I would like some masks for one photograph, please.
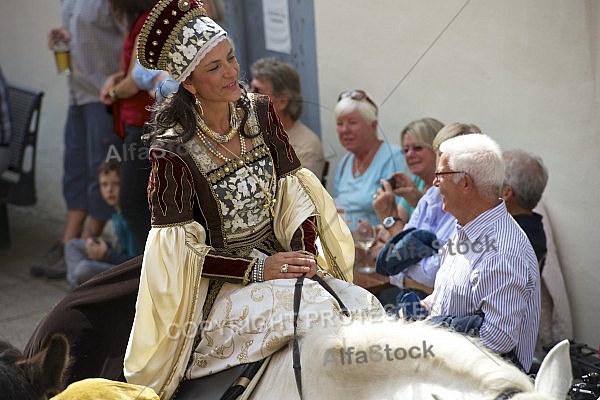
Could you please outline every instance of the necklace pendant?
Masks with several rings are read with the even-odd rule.
[[[264,210],[269,209],[271,216],[274,217],[275,215],[275,211],[274,207],[276,203],[276,199],[272,198],[271,197],[269,194],[265,193],[265,202],[263,206]]]

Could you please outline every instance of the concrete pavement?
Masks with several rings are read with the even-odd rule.
[[[9,218],[11,238],[11,249],[0,250],[0,338],[7,340],[20,349],[24,347],[40,319],[71,289],[65,280],[50,280],[31,276],[29,270],[31,265],[39,263],[43,256],[62,235],[64,221],[37,214],[33,208],[9,206]]]

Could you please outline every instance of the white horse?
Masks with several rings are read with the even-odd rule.
[[[372,322],[313,330],[300,341],[303,400],[362,399],[512,399],[516,400],[533,399],[564,400],[571,387],[571,370],[568,341],[560,342],[545,358],[534,383],[531,378],[512,365],[483,347],[478,340],[419,322],[412,323],[390,322]],[[292,366],[291,348],[286,348],[273,355],[261,378],[250,384],[255,387],[252,394],[247,394],[242,398],[265,399],[299,399]]]

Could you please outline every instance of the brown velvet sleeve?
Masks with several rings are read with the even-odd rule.
[[[274,160],[278,179],[290,174],[301,168],[301,164],[295,152],[289,142],[288,136],[274,108],[272,103],[267,96],[258,96],[256,99],[258,117],[264,132],[264,137]],[[316,255],[316,228],[314,216],[304,221],[292,237],[291,250],[304,250]]]
[[[205,257],[202,273],[202,276],[212,279],[234,283],[248,284],[250,280],[250,273],[255,263],[254,259],[249,260],[244,258],[238,258],[220,253],[214,249],[211,249]]]
[[[276,173],[278,178],[282,177],[293,172],[302,166],[295,152],[289,143],[289,139],[277,114],[272,104],[267,96],[258,95],[255,100],[257,107],[257,114],[265,142],[268,146],[275,164]]]
[[[315,217],[310,217],[304,221],[294,234],[292,238],[291,245],[291,249],[295,251],[298,250],[304,250],[309,252],[312,254],[316,254],[316,245],[315,245],[317,234],[316,235]]]
[[[164,150],[152,148],[150,152],[150,159],[152,168],[149,180],[148,192],[152,226],[157,227],[182,224],[193,220],[193,181],[192,174],[185,162],[179,157]]]

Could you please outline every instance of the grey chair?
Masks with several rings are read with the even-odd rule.
[[[0,248],[10,248],[10,237],[7,204],[26,206],[34,205],[37,201],[35,183],[35,169],[37,140],[43,92],[38,90],[9,85],[8,92],[10,110],[12,118],[12,129],[10,145],[10,160],[8,168],[0,174]]]

